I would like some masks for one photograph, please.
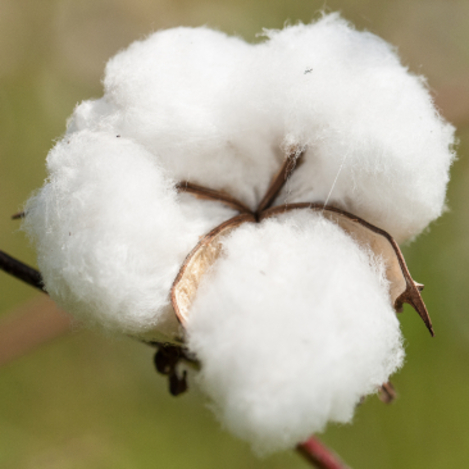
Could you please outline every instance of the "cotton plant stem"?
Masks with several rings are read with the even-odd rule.
[[[60,310],[47,295],[41,298],[37,298],[16,310],[0,320],[0,367],[26,354],[41,345],[67,333],[71,330],[72,322],[70,316]],[[0,269],[47,294],[43,286],[43,280],[40,272],[5,253],[0,250]]]
[[[53,301],[47,296],[42,295],[31,300],[20,306],[4,317],[0,318],[0,367],[1,367],[18,358],[25,355],[43,344],[68,333],[72,327],[72,318],[57,307]]]
[[[314,436],[309,438],[306,442],[299,444],[296,449],[306,460],[319,469],[351,469],[346,464],[342,462],[334,452],[328,448],[316,438]]]
[[[4,252],[0,250],[0,269],[19,279],[28,284],[44,292],[45,292],[42,277],[39,271],[33,268],[10,256]]]
[[[22,212],[18,212],[12,215],[11,218],[12,220],[16,220],[20,219],[25,218],[26,214],[24,211],[20,211]]]

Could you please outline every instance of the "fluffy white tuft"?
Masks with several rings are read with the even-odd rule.
[[[255,449],[263,453],[289,448],[325,427],[328,421],[349,422],[361,397],[374,392],[402,364],[403,356],[398,321],[391,305],[380,262],[359,248],[355,242],[338,227],[318,214],[301,211],[264,222],[259,226],[245,225],[234,231],[224,243],[224,254],[200,287],[188,326],[189,345],[203,363],[198,382],[213,401],[217,415],[234,434],[253,443]]]
[[[44,278],[47,291],[58,304],[81,319],[102,324],[131,333],[139,333],[161,326],[168,333],[177,333],[177,323],[169,306],[168,292],[183,260],[198,240],[198,236],[232,215],[231,211],[215,203],[201,204],[191,199],[192,209],[181,207],[172,180],[165,175],[152,155],[130,140],[105,133],[85,130],[75,133],[58,143],[48,156],[47,163],[50,176],[46,185],[27,205],[26,227],[38,236],[38,264]]]
[[[299,25],[268,34],[270,40],[261,46],[261,55],[266,59],[273,57],[271,75],[281,78],[272,82],[270,92],[279,98],[279,114],[283,119],[285,142],[308,146],[304,167],[295,174],[283,200],[325,202],[344,208],[389,232],[400,242],[417,235],[433,220],[441,215],[444,206],[449,167],[453,158],[454,128],[443,120],[437,113],[423,78],[413,75],[401,64],[392,47],[376,35],[356,31],[336,14],[325,17],[314,25]]]

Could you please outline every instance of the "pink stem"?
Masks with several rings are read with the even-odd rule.
[[[298,445],[296,449],[305,459],[314,465],[319,469],[349,469],[349,467],[342,462],[335,453],[314,437],[310,437],[307,441]]]
[[[57,307],[49,297],[43,295],[37,297],[21,306],[11,313],[0,319],[0,367],[28,353],[43,344],[70,332],[72,327],[72,322],[71,318]]]

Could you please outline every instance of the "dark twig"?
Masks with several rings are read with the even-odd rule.
[[[160,343],[154,342],[150,345],[155,345],[158,349],[154,357],[154,363],[157,371],[161,374],[168,376],[169,382],[169,390],[172,396],[177,396],[187,391],[188,387],[187,382],[187,371],[183,370],[181,375],[177,369],[180,362],[185,362],[197,368],[199,365],[197,361],[189,351],[187,348],[167,343]]]
[[[32,286],[46,293],[44,287],[42,276],[40,272],[33,268],[10,256],[2,251],[0,251],[0,269],[19,279]]]
[[[335,453],[314,437],[310,437],[306,442],[297,445],[297,450],[306,460],[314,465],[319,469],[350,469],[347,465],[341,461]]]
[[[16,213],[11,216],[11,219],[14,220],[25,218],[26,214],[24,211],[23,211]]]
[[[391,403],[396,399],[397,395],[396,391],[394,387],[391,382],[388,382],[383,384],[380,388],[378,392],[378,396],[380,400],[386,404],[390,404]]]

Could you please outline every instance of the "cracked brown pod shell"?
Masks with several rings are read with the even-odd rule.
[[[184,326],[187,320],[189,312],[201,280],[206,272],[216,261],[219,258],[222,251],[222,240],[235,229],[240,225],[247,221],[255,222],[256,220],[253,214],[246,213],[234,217],[221,224],[204,236],[201,240],[186,258],[173,284],[171,291],[171,298],[174,310],[179,321]]]
[[[228,220],[203,237],[197,245],[186,258],[174,282],[171,292],[171,298],[175,314],[184,327],[190,314],[190,309],[203,276],[221,255],[223,239],[241,224],[247,222],[254,222],[279,215],[293,210],[306,209],[318,212],[327,219],[337,224],[361,246],[370,250],[384,261],[386,270],[385,272],[389,285],[390,300],[396,311],[400,312],[404,302],[412,305],[424,322],[430,333],[434,335],[430,317],[420,294],[423,286],[412,279],[402,254],[398,245],[391,235],[377,227],[354,215],[334,207],[321,204],[299,203],[287,205],[277,206],[262,211],[257,217],[253,214],[245,213]]]

